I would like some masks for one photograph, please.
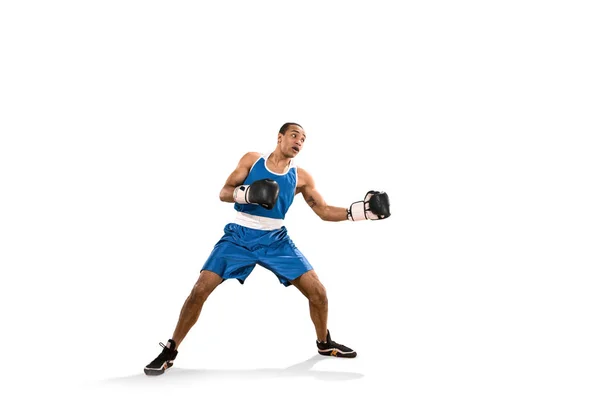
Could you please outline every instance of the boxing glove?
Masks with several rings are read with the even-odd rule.
[[[363,201],[359,201],[352,203],[348,210],[348,219],[352,221],[371,220],[376,220],[388,218],[391,215],[390,210],[389,198],[387,194],[388,193],[370,190],[366,195]]]
[[[257,204],[269,210],[273,209],[277,200],[279,192],[279,186],[276,181],[269,179],[261,179],[263,180],[258,180],[249,185],[241,185],[235,188],[233,195],[235,202],[241,204]]]

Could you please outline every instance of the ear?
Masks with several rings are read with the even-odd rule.
[[[281,143],[283,135],[282,133],[278,133],[278,137],[277,142],[280,143]]]

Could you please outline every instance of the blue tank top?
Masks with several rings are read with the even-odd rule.
[[[269,170],[266,165],[266,156],[262,156],[255,162],[243,184],[248,185],[257,180],[269,178],[275,180],[279,186],[279,193],[274,209],[268,210],[259,205],[251,204],[242,204],[234,203],[235,210],[245,213],[258,216],[279,219],[284,219],[286,214],[294,199],[297,181],[297,170],[292,159],[288,171],[282,174],[275,173]]]

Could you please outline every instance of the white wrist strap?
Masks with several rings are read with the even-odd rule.
[[[248,204],[247,198],[248,188],[249,185],[240,185],[234,189],[233,196],[235,202],[239,204]]]
[[[364,202],[362,201],[358,201],[360,202],[355,202],[351,204],[349,211],[349,220],[354,221],[360,221],[367,220],[367,215],[366,217]]]

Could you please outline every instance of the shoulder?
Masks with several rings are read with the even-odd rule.
[[[242,159],[246,159],[255,161],[262,156],[262,154],[258,152],[246,152],[242,157]]]
[[[310,173],[303,168],[297,167],[296,166],[297,171],[298,181],[297,185],[298,187],[302,187],[308,185],[308,186],[312,186],[314,185],[314,181]]]
[[[303,168],[296,166],[297,173],[299,177],[304,177],[308,175],[309,175],[307,171]]]
[[[246,152],[241,158],[239,162],[240,166],[244,166],[249,168],[262,156],[261,153],[257,152]]]

